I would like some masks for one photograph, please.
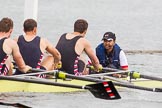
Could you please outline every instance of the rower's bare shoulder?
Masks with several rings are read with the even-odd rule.
[[[15,45],[16,44],[17,46],[17,42],[14,40],[9,38],[5,40],[5,44],[6,43],[9,45]]]
[[[47,38],[41,38],[41,43],[44,44],[49,42]]]
[[[49,40],[45,38],[41,38],[40,45],[42,49],[46,49],[47,48],[52,47],[52,42],[51,44]]]
[[[15,37],[13,40],[17,42],[18,42],[18,38],[20,37]]]
[[[87,39],[83,38],[82,39],[82,43],[85,47],[86,48],[90,47],[91,46],[89,41]]]
[[[84,38],[81,38],[77,41],[80,43],[85,44],[83,45],[89,44],[89,41],[88,40]]]
[[[5,53],[10,54],[11,53],[13,49],[18,49],[18,47],[17,42],[9,38],[5,40],[4,43],[4,47],[3,45],[4,52],[7,52]]]
[[[40,46],[44,48],[46,48],[48,45],[48,40],[45,38],[41,38],[40,42]]]

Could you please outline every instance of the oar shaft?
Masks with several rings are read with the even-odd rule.
[[[69,84],[58,83],[50,81],[39,80],[29,79],[22,78],[16,77],[2,76],[0,76],[0,79],[6,80],[17,81],[25,82],[32,83],[40,84],[51,85],[56,86],[67,87],[72,88],[85,89],[84,86],[73,85]]]
[[[0,105],[13,106],[13,107],[22,108],[33,108],[28,106],[27,106],[20,103],[12,103],[0,102]]]
[[[151,88],[139,86],[134,85],[126,84],[121,83],[113,82],[116,86],[126,87],[136,89],[149,91],[156,92],[162,92],[162,89],[158,88]]]
[[[123,70],[111,68],[106,67],[102,67],[101,71],[106,71],[107,73],[114,72],[122,72],[127,73],[125,72],[130,72],[130,70]],[[94,67],[89,65],[87,65],[87,68],[89,68],[93,70],[94,70]]]
[[[89,75],[84,75],[82,76],[89,77],[93,77],[91,78],[96,77],[98,77],[102,79],[102,78],[107,79],[114,81],[120,82],[123,83],[130,83],[130,82],[117,78],[111,76],[107,76],[107,73],[105,77],[105,75],[95,74],[91,74]]]
[[[140,74],[141,79],[142,78],[154,80],[158,81],[162,81],[162,78],[151,76]]]
[[[130,77],[137,78],[143,78],[152,80],[161,81],[162,81],[162,78],[148,75],[141,74],[138,72],[131,72],[133,73],[129,73]]]
[[[151,76],[147,75],[141,74],[140,73],[129,70],[126,71],[122,71],[118,69],[114,69],[105,67],[104,66],[102,70],[107,71],[122,72],[120,73],[125,72],[126,73],[127,72],[131,72],[129,73],[133,72],[133,77],[136,78],[143,78],[152,80],[161,81],[162,81],[162,78],[158,77]]]
[[[120,71],[117,69],[110,68],[106,67],[103,67],[102,70],[105,71],[112,71],[110,72],[114,71],[112,72]]]
[[[79,76],[81,77],[79,77],[74,75],[63,73],[65,72],[59,72],[58,75],[59,78],[74,78],[75,79],[88,81],[93,82],[105,82],[105,80],[92,78],[86,77]],[[151,88],[138,86],[130,84],[116,82],[112,82],[115,84],[113,85],[120,86],[130,88],[136,89],[149,91],[158,92],[162,92],[162,89],[158,88]]]
[[[59,78],[66,79],[66,78],[72,78],[72,79],[84,80],[84,81],[91,81],[91,82],[101,82],[101,80],[100,79],[96,79],[96,78],[84,77],[84,76],[76,76],[71,74],[68,74],[63,72],[58,72],[56,75],[58,75]],[[56,77],[57,77],[57,76]]]
[[[92,77],[93,76],[102,76],[107,75],[118,74],[122,74],[130,72],[131,71],[119,71],[115,72],[111,72],[101,73],[95,74],[85,75],[83,75],[87,77],[88,76]]]
[[[121,73],[125,73],[132,72],[132,70],[124,70],[116,69],[104,67],[103,68],[102,70],[104,71],[108,71],[106,72],[108,73],[112,72],[113,75],[113,71],[115,73],[119,73],[117,72]]]
[[[119,82],[124,83],[131,83],[125,80],[119,79],[121,78],[117,78],[110,76],[104,76],[102,77],[110,80]]]
[[[16,77],[29,76],[40,74],[45,74],[58,72],[58,70],[54,70],[50,71],[41,70],[39,71],[34,71],[34,73],[31,72],[31,73],[22,74],[10,76],[11,77]]]

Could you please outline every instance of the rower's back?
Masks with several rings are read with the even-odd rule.
[[[59,52],[56,50],[48,40],[40,37],[36,35],[37,33],[37,22],[33,19],[28,19],[24,21],[24,29],[25,35],[21,35],[15,39],[19,46],[20,50],[20,51],[25,62],[27,64],[33,68],[47,70],[51,70],[53,69],[54,59],[57,64],[61,58]],[[53,56],[46,56],[46,58],[44,57],[45,51],[47,51]],[[15,74],[22,74],[22,72],[17,69],[16,70]],[[41,75],[40,75],[39,77],[45,77]],[[45,61],[42,61],[43,60]]]
[[[61,62],[62,60],[62,70],[68,73],[78,75],[87,74],[86,67],[86,62],[81,59],[81,55],[82,55],[84,51],[92,61],[94,67],[98,69],[99,67],[99,62],[93,51],[91,46],[89,42],[84,38],[87,31],[88,25],[87,21],[83,19],[78,19],[74,24],[74,32],[72,33],[66,33],[61,36],[56,46],[56,47],[61,54],[62,57]]]

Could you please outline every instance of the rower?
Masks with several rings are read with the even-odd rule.
[[[82,19],[78,19],[74,24],[74,32],[70,33],[64,33],[60,38],[56,46],[56,47],[61,54],[62,59],[62,66],[61,70],[71,74],[75,74],[76,76],[88,74],[88,71],[86,70],[85,59],[83,56],[83,52],[85,52],[91,60],[92,62],[92,64],[97,71],[102,67],[99,63],[99,62],[88,40],[85,38],[88,27],[88,22],[86,20]]]
[[[29,72],[27,71],[31,69],[32,68],[26,65],[25,64],[23,59],[21,55],[17,44],[14,40],[10,39],[10,36],[13,30],[13,21],[9,18],[3,18],[0,22],[0,75],[12,75],[11,62],[11,56],[12,54],[13,58],[17,64],[18,67],[22,72],[23,73]]]
[[[33,68],[48,70],[52,70],[55,68],[55,64],[56,66],[62,62],[60,62],[61,58],[60,53],[58,51],[48,40],[39,36],[37,36],[37,22],[33,19],[26,19],[23,24],[24,28],[25,35],[20,35],[19,37],[15,38],[15,40],[18,44],[20,49],[20,51],[25,62],[27,64]],[[18,69],[17,68],[15,74],[22,74],[22,72]],[[38,75],[38,77],[45,77],[45,75],[43,73],[42,75]]]

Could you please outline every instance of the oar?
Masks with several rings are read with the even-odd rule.
[[[33,108],[19,103],[12,103],[0,102],[0,105],[11,106],[19,108]]]
[[[113,73],[102,73],[94,74],[84,75],[82,76],[89,77],[98,77],[102,79],[104,78],[105,79],[109,79],[110,80],[119,82],[124,83],[131,83],[129,82],[128,81],[117,78],[116,78],[112,76],[108,76],[106,75],[110,75],[115,72],[111,72]]]
[[[22,74],[10,76],[11,77],[17,77],[26,76],[30,76],[40,74],[47,74],[57,72],[59,70],[46,71],[41,69],[37,69],[33,68],[34,69],[31,69],[29,73]]]
[[[112,71],[115,72],[120,70],[116,69],[106,67],[102,67],[102,70],[105,71]]]
[[[64,79],[69,78],[81,80],[93,82],[105,82],[105,80],[98,79],[94,78],[92,78],[81,76],[77,76],[70,74],[68,74],[64,72],[54,72],[54,74],[56,77]],[[123,83],[113,82],[113,84],[116,84],[114,85],[124,87],[136,89],[149,91],[156,92],[162,92],[162,88],[151,88],[139,86],[134,85],[130,84]],[[41,71],[41,72],[44,71],[46,70],[37,69],[34,69],[34,71],[38,71],[36,72]]]
[[[96,98],[111,100],[115,99],[119,99],[121,98],[114,86],[112,82],[110,81],[105,81],[101,83],[87,85],[83,86],[68,84],[58,83],[50,81],[40,80],[30,79],[26,79],[17,77],[1,76],[0,75],[0,79],[7,80],[18,81],[32,83],[40,84],[51,85],[55,86],[66,87],[80,89],[86,89],[90,91]]]
[[[131,83],[125,80],[119,79],[121,78],[117,78],[110,76],[103,76],[103,78],[108,79],[114,81],[116,81],[122,83],[129,83],[129,84]]]
[[[122,74],[130,72],[131,71],[117,71],[115,72],[111,72],[99,73],[86,75],[84,76],[93,76],[91,75],[98,76],[102,76],[115,74]]]
[[[102,68],[98,70],[103,71],[107,73],[116,74],[116,73],[119,74],[131,72],[131,70],[122,70],[110,68],[106,67],[102,67]],[[90,70],[94,70],[94,67],[90,65],[88,65],[85,67],[92,69]]]
[[[115,72],[124,73],[128,73],[128,76],[130,76],[130,78],[136,78],[134,79],[139,78],[143,78],[152,80],[161,81],[162,81],[162,78],[158,77],[152,76],[141,74],[138,72],[136,72],[132,70],[128,70],[124,71],[119,69],[115,69],[104,67],[102,67],[103,72],[104,71],[107,71],[109,74],[109,71],[113,71],[112,73],[112,75],[114,71],[115,74]],[[88,67],[92,69],[94,68],[91,66],[86,66]]]
[[[123,72],[128,72],[128,76],[130,76],[130,78],[136,78],[134,79],[139,78],[143,78],[152,80],[161,81],[162,81],[162,78],[153,76],[145,75],[146,74],[141,74],[138,72],[136,72],[132,70],[128,70]],[[118,69],[104,68],[103,66],[103,70],[108,71],[112,70],[113,71],[117,72],[121,72],[123,71]]]
[[[105,82],[105,80],[98,79],[86,77],[78,76],[73,75],[62,72],[57,72],[56,75],[56,77],[63,78],[61,79],[71,78],[81,80],[95,82]],[[156,92],[162,92],[162,88],[151,88],[139,86],[134,85],[130,84],[115,82],[113,82],[114,85],[124,87],[136,89],[149,91]]]
[[[136,79],[137,78],[142,78],[154,80],[158,81],[162,81],[162,78],[158,77],[152,76],[141,74],[138,72],[132,71],[134,72],[130,72],[129,75],[131,77]]]

